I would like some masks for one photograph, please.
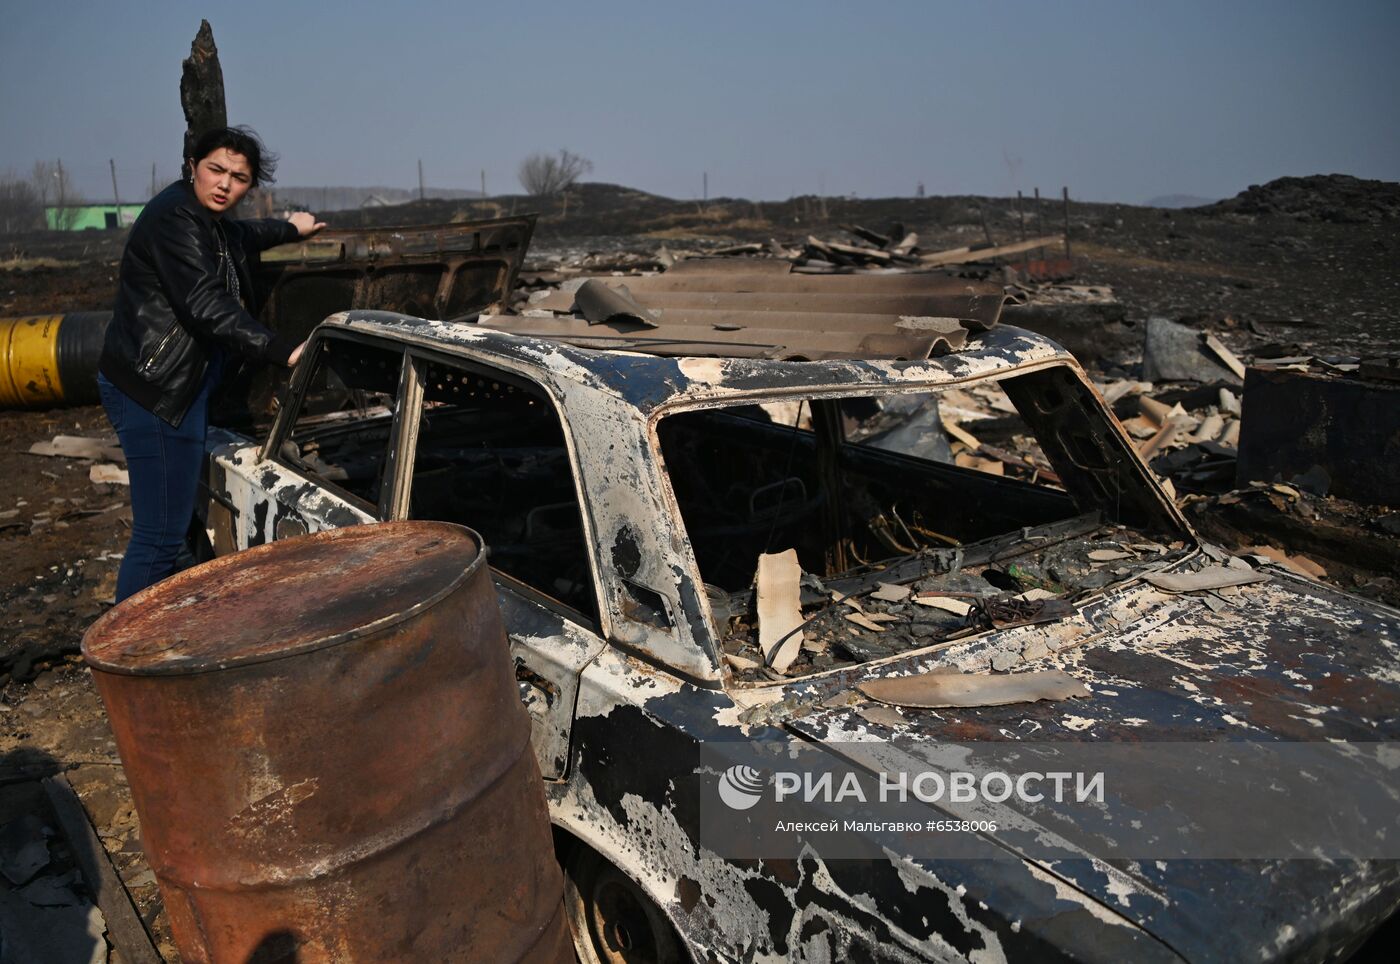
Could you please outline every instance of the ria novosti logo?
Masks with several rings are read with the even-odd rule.
[[[745,811],[757,805],[771,782],[777,804],[792,800],[803,803],[908,803],[912,799],[924,803],[1002,803],[1010,799],[1028,803],[1053,802],[1104,802],[1105,780],[1104,771],[1031,771],[1016,773],[1004,771],[973,772],[965,771],[878,772],[873,774],[828,771],[810,772],[778,771],[770,775],[752,766],[737,764],[724,769],[717,783],[722,801],[733,810]]]
[[[718,790],[721,800],[730,808],[736,810],[748,810],[758,803],[762,796],[767,781],[762,771],[746,765],[735,765],[730,767],[721,774],[718,784]]]

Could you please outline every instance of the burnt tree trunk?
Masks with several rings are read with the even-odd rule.
[[[192,157],[195,140],[205,132],[212,129],[227,126],[227,118],[223,77],[211,28],[207,20],[203,20],[192,44],[190,56],[184,60],[180,88],[181,103],[187,123],[181,166],[183,172],[186,158]]]

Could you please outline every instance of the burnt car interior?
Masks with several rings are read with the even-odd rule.
[[[265,298],[258,318],[269,327],[297,340],[306,338],[315,325],[332,313],[354,308],[387,308],[427,319],[457,319],[506,306],[536,223],[534,214],[494,219],[425,226],[325,230],[314,238],[263,251],[255,268],[255,283]],[[226,375],[210,411],[213,423],[254,436],[265,430],[275,413],[276,399],[286,391],[287,371],[276,366],[238,365]]]
[[[424,402],[414,459],[409,518],[455,522],[477,529],[488,544],[492,567],[596,622],[597,606],[571,463],[558,413],[543,391],[526,380],[459,362],[428,361],[423,366]]]
[[[1185,535],[1159,503],[1084,389],[1067,369],[1047,368],[1000,381],[1009,415],[977,424],[982,441],[1015,438],[1014,450],[1039,452],[1039,467],[974,458],[955,462],[938,415],[938,393],[807,399],[778,411],[753,405],[685,411],[661,419],[657,431],[667,471],[727,651],[758,661],[752,586],[759,554],[795,549],[804,577],[802,603],[818,641],[825,627],[830,643],[804,652],[793,674],[878,658],[986,628],[1066,615],[1069,603],[1166,557]],[[908,588],[907,601],[860,601],[881,624],[879,632],[853,633],[834,600],[866,593],[884,583]],[[965,601],[971,609],[964,616],[913,604],[918,592]],[[1088,558],[1096,550],[1117,556],[1111,569]],[[770,671],[761,666],[749,676],[762,680]]]
[[[557,411],[540,388],[516,376],[455,360],[450,362],[414,356],[423,390],[407,517],[459,523],[479,531],[489,547],[492,568],[595,624],[597,606],[571,464]],[[308,472],[376,514],[388,481],[393,418],[398,392],[403,353],[350,340],[324,338],[288,442],[281,445],[280,456],[299,470]]]

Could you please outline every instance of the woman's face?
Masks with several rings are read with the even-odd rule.
[[[243,155],[222,147],[215,150],[197,162],[190,161],[193,170],[192,183],[198,201],[217,216],[222,214],[235,206],[251,188],[252,174],[247,158]]]

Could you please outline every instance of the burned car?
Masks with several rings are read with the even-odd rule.
[[[393,519],[445,520],[477,529],[486,543],[569,886],[570,914],[583,961],[1340,959],[1353,951],[1400,905],[1400,870],[1387,860],[1123,860],[1084,844],[1071,859],[1046,859],[1013,833],[978,832],[997,859],[952,859],[880,845],[877,858],[845,859],[810,841],[793,856],[726,857],[702,832],[702,811],[717,791],[703,748],[726,741],[761,741],[868,767],[870,746],[931,747],[967,740],[1096,744],[1394,740],[1400,731],[1400,615],[1259,561],[1230,560],[1195,537],[1071,355],[1042,336],[998,324],[1001,289],[957,279],[900,276],[826,279],[680,271],[653,278],[601,279],[537,299],[521,313],[442,322],[382,311],[341,311],[318,325],[272,425],[256,439],[229,430],[212,435],[201,513],[209,552],[224,553],[314,530]],[[869,696],[890,680],[1013,680],[1031,671],[1061,674],[1075,685],[1050,699],[936,701]],[[788,613],[775,641],[767,603],[776,595]],[[1099,812],[1110,822],[1135,803],[1109,796]],[[788,578],[765,582],[770,563]]]

